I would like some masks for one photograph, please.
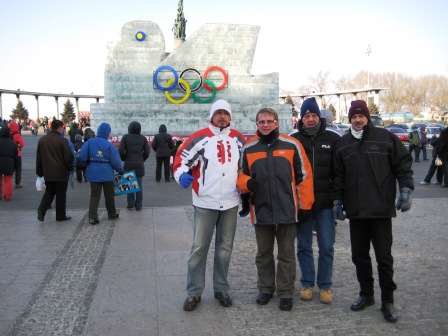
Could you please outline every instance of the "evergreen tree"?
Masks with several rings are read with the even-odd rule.
[[[74,111],[74,107],[70,100],[67,98],[66,102],[64,104],[64,109],[62,114],[61,115],[61,120],[64,124],[68,124],[77,117]]]
[[[334,106],[332,105],[334,104],[330,104],[328,108],[332,113],[333,117],[333,120],[336,120],[336,110]]]
[[[379,114],[379,110],[377,106],[377,105],[372,103],[372,105],[371,103],[368,107],[370,114],[378,115]]]
[[[11,111],[12,113],[10,116],[11,119],[18,120],[19,122],[19,124],[23,121],[27,120],[29,116],[29,112],[28,111],[23,105],[22,101],[20,100],[18,100],[16,107],[16,108]]]

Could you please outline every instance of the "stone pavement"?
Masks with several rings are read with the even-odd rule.
[[[49,210],[44,223],[36,221],[36,211],[41,195],[33,187],[15,190],[12,202],[0,201],[0,335],[211,335],[384,335],[448,335],[447,281],[448,277],[448,259],[446,251],[448,234],[447,188],[417,185],[427,171],[428,162],[416,166],[416,191],[412,209],[394,219],[394,237],[395,279],[398,287],[395,304],[399,314],[399,321],[395,324],[386,323],[380,312],[380,300],[376,274],[376,304],[360,312],[351,312],[350,305],[358,294],[358,285],[350,254],[348,221],[339,222],[337,229],[333,283],[334,303],[326,305],[319,303],[317,292],[311,303],[298,299],[299,282],[297,283],[293,311],[281,312],[278,307],[279,299],[275,296],[267,306],[259,306],[254,302],[257,294],[255,258],[256,246],[253,229],[248,218],[239,218],[229,276],[234,307],[224,308],[213,298],[212,277],[213,259],[209,256],[205,291],[201,302],[194,312],[186,312],[181,308],[186,296],[186,266],[192,239],[193,213],[189,193],[173,183],[157,184],[153,181],[153,162],[149,161],[144,208],[140,212],[125,209],[123,199],[119,200],[120,218],[111,222],[102,208],[101,223],[93,227],[87,223],[88,184],[81,184],[69,193],[68,215],[73,217],[71,221],[56,223],[53,210]],[[30,184],[35,178],[31,157],[24,157],[24,180]],[[26,138],[28,146],[33,143],[34,139]],[[27,156],[33,152],[25,147]]]
[[[69,211],[72,221],[56,222],[50,210],[44,223],[37,222],[35,210],[17,212],[1,210],[0,239],[0,335],[268,335],[448,335],[448,316],[446,283],[448,275],[446,244],[448,233],[446,219],[446,199],[416,199],[410,212],[399,215],[394,222],[394,237],[395,277],[398,287],[396,294],[396,306],[399,312],[399,321],[395,325],[385,322],[380,312],[379,291],[376,286],[376,304],[361,312],[350,312],[350,305],[359,290],[351,261],[347,222],[340,222],[337,229],[334,277],[334,302],[329,305],[319,304],[317,294],[311,302],[300,301],[296,292],[294,299],[294,309],[290,312],[280,312],[276,296],[267,306],[258,306],[255,302],[257,292],[254,259],[256,248],[254,233],[248,218],[239,218],[230,271],[231,292],[234,299],[234,307],[224,308],[214,299],[211,284],[212,258],[209,258],[205,291],[202,301],[194,312],[184,312],[181,307],[185,298],[186,265],[192,237],[193,212],[191,207],[163,207],[145,208],[139,212],[123,209],[118,220],[111,221],[103,211],[100,225],[93,226],[88,224],[85,210]]]

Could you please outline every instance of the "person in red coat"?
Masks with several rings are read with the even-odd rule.
[[[11,121],[9,124],[10,133],[12,141],[17,145],[18,151],[18,158],[16,167],[15,172],[15,188],[18,189],[24,187],[21,183],[22,169],[22,149],[25,145],[25,143],[20,133],[20,128],[18,124],[14,121]]]

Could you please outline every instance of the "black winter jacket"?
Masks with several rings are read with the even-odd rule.
[[[8,126],[3,126],[0,130],[0,175],[12,175],[14,171],[17,166],[18,154],[18,148],[14,141],[10,139],[10,130]]]
[[[165,125],[163,123],[159,128],[159,133],[154,136],[152,143],[152,147],[155,152],[156,152],[155,156],[158,157],[170,157],[171,153],[170,153],[172,148],[174,147],[174,143],[170,134],[167,133],[167,129]]]
[[[51,130],[49,134],[44,136],[39,140],[36,153],[36,174],[39,176],[44,176],[46,181],[68,181],[70,172],[73,167],[73,159],[74,155],[69,146],[69,142],[57,131]]]
[[[135,170],[137,177],[141,177],[145,175],[144,161],[149,157],[150,151],[147,138],[141,134],[141,126],[139,122],[134,121],[129,124],[128,129],[128,134],[124,135],[121,140],[118,150],[120,155],[121,160],[124,161],[124,170],[127,171]]]
[[[298,132],[291,135],[293,137],[299,140],[302,144],[305,150],[313,171],[314,191],[315,203],[314,201],[313,209],[317,209],[332,208],[331,192],[332,188],[331,184],[334,176],[333,167],[334,153],[336,142],[340,140],[341,136],[335,132],[326,130],[326,123],[325,118],[321,118],[321,125],[317,134],[313,138],[304,132],[303,127],[303,122],[299,120],[298,127]]]
[[[332,200],[342,200],[347,218],[352,219],[375,218],[390,218],[396,216],[395,202],[397,181],[400,188],[406,187],[414,190],[412,165],[413,159],[397,136],[385,129],[375,127],[370,121],[364,128],[362,139],[356,139],[350,132],[344,135],[336,145],[336,149],[334,167],[335,167]]]

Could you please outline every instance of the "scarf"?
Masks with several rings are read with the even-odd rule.
[[[352,128],[350,128],[350,131],[353,136],[357,139],[361,139],[364,131],[364,129],[363,129],[360,131],[356,131]]]
[[[319,123],[313,127],[307,128],[304,126],[303,125],[303,130],[308,136],[312,137],[316,135],[320,129],[321,125],[321,121],[319,121]]]

